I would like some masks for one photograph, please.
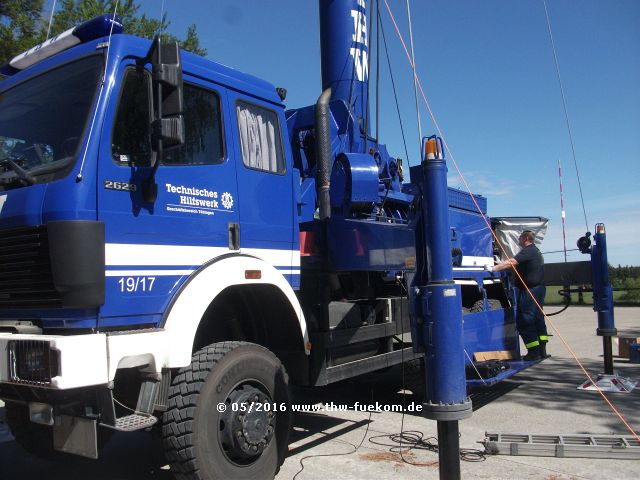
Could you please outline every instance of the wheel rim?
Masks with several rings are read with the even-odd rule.
[[[270,444],[275,434],[276,415],[273,409],[274,403],[270,395],[262,385],[244,383],[237,386],[228,394],[225,402],[226,409],[219,419],[220,441],[222,450],[229,461],[238,465],[247,466],[257,461]]]

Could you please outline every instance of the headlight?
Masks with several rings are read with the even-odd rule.
[[[10,377],[12,382],[18,383],[38,385],[46,385],[51,383],[51,379],[60,374],[60,365],[59,351],[55,350],[51,348],[49,342],[43,341],[18,340],[9,342],[8,348],[9,356]]]

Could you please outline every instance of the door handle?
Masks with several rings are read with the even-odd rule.
[[[238,223],[232,222],[228,222],[228,246],[230,250],[240,250],[240,227]]]

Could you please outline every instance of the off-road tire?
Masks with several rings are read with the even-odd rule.
[[[502,303],[497,299],[493,299],[491,298],[487,300],[489,308],[489,310],[495,310],[502,309]]]
[[[190,365],[181,369],[172,381],[168,397],[168,409],[164,414],[162,431],[165,453],[177,480],[227,480],[252,478],[267,479],[275,476],[287,453],[289,432],[291,427],[290,396],[286,371],[277,357],[264,347],[246,342],[221,342],[203,348],[194,354]],[[230,423],[224,413],[219,412],[218,405],[225,404],[228,410],[232,407],[229,397],[244,389],[246,384],[251,388],[259,388],[278,408],[274,415],[275,428],[263,451],[253,460],[249,459],[243,464],[232,458],[233,451],[229,451],[228,445],[224,445],[222,432]]]
[[[470,313],[476,313],[484,311],[484,302],[482,299],[475,302],[470,309]],[[494,310],[501,309],[502,307],[500,300],[496,299],[487,299],[488,307],[489,310]]]

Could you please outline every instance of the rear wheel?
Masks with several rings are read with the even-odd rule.
[[[222,342],[205,347],[193,355],[191,365],[180,370],[169,391],[168,409],[164,416],[163,441],[168,459],[177,478],[203,480],[253,478],[273,478],[284,460],[288,446],[288,439],[291,422],[288,380],[284,367],[275,355],[263,347],[245,342]]]

